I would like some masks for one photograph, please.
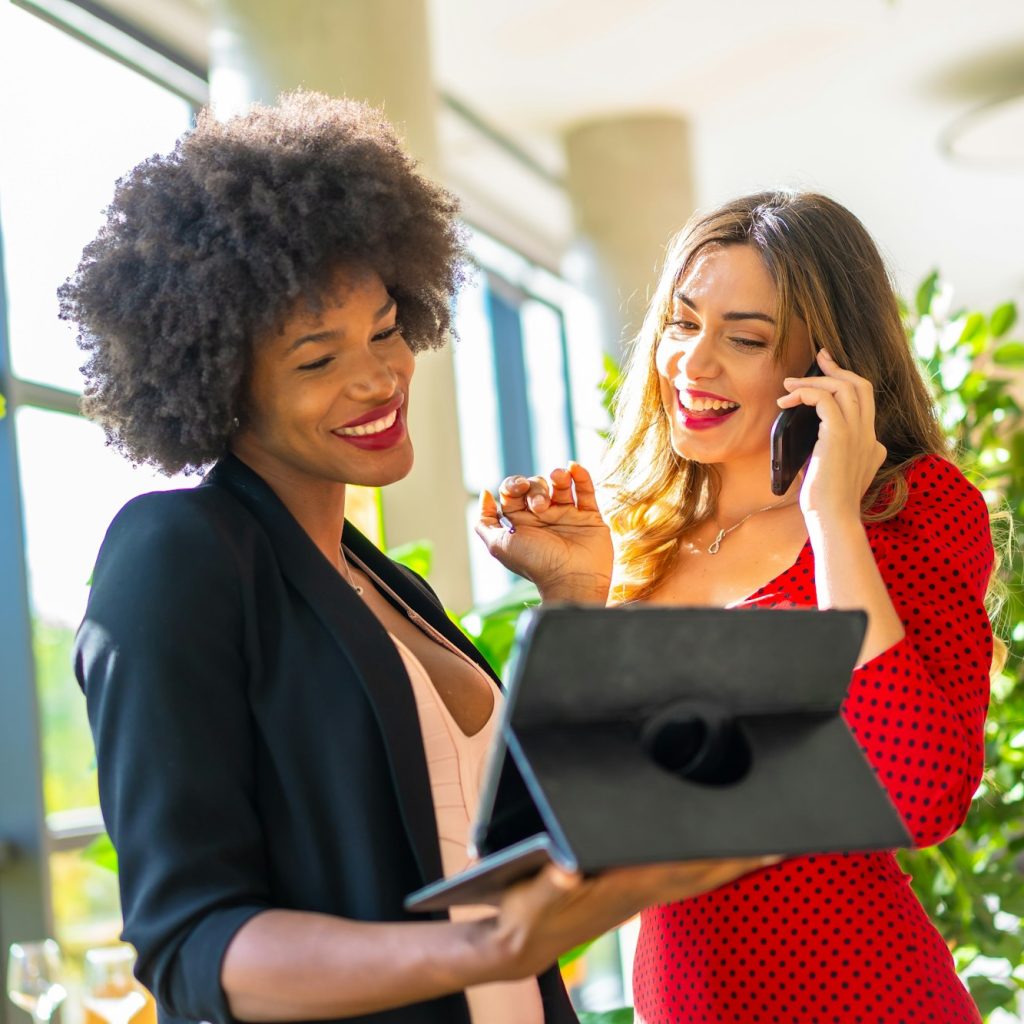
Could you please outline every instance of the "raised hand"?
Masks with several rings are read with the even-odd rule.
[[[508,477],[502,483],[499,490],[500,505],[489,490],[481,493],[479,518],[475,528],[491,554],[509,569],[534,582],[545,601],[570,601],[580,603],[605,603],[610,585],[613,555],[610,533],[600,514],[591,474],[582,466],[571,461],[567,467],[554,470],[549,477]],[[515,527],[513,533],[499,521],[502,515]]]
[[[860,502],[886,457],[886,450],[875,435],[875,409],[872,383],[839,366],[824,349],[816,357],[824,376],[803,378],[786,378],[784,385],[789,393],[777,400],[781,409],[803,404],[814,406],[820,420],[819,435],[801,484],[799,501],[805,519],[819,519],[860,521]]]

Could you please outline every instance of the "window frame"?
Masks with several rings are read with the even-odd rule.
[[[83,849],[105,831],[98,807],[46,815],[44,804],[41,718],[34,655],[15,415],[18,408],[28,407],[82,418],[80,393],[16,377],[12,371],[3,224],[0,220],[0,395],[5,410],[0,420],[0,580],[0,650],[4,651],[0,690],[0,977],[4,984],[0,997],[0,1024],[18,1024],[13,1007],[6,998],[6,953],[11,942],[35,940],[53,934],[54,925],[49,861],[52,854]],[[12,4],[188,101],[193,117],[208,98],[208,85],[199,68],[95,4],[70,0],[12,0]]]

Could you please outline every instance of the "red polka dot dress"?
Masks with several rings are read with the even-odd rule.
[[[976,1024],[981,1018],[955,973],[951,954],[921,908],[891,851],[853,854],[802,856],[758,872],[704,896],[644,911],[634,969],[637,1024],[915,1024],[925,1022]],[[992,650],[991,632],[983,601],[993,562],[987,507],[980,494],[949,461],[926,455],[910,469],[907,506],[891,521],[866,526],[874,556],[907,632],[905,638],[854,671],[842,713],[920,847],[939,843],[960,827],[983,771],[983,734]],[[753,594],[752,601],[763,607],[816,604],[813,551],[807,543],[793,567]]]

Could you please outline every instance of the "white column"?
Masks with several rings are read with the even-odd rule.
[[[363,100],[382,107],[428,173],[438,166],[435,116],[436,92],[431,72],[426,0],[213,0],[211,13],[210,78],[212,104],[221,116],[237,112],[254,100],[271,103],[281,91],[302,87]],[[391,546],[428,538],[436,548],[431,582],[447,605],[460,612],[471,603],[468,545],[465,523],[465,492],[461,470],[452,355],[449,348],[420,356],[412,389],[409,426],[416,454],[415,469],[407,479],[382,491],[386,543]]]
[[[691,214],[695,204],[688,129],[681,117],[656,115],[626,117],[585,123],[566,132],[565,139],[568,164],[568,182],[578,237],[567,259],[567,272],[594,298],[602,319],[602,344],[611,355],[620,358],[622,344],[630,339],[639,327],[663,258],[666,243]]]

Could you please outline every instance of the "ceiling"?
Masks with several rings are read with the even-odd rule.
[[[996,103],[1024,93],[1024,2],[1014,0],[789,0],[784,4],[750,0],[518,0],[514,3],[436,0],[430,4],[434,69],[439,85],[558,176],[564,171],[561,141],[565,130],[586,120],[674,112],[690,121],[698,204],[709,205],[739,193],[778,185],[822,189],[853,209],[882,243],[905,290],[938,264],[963,301],[983,305],[1024,296],[1024,103]],[[571,218],[564,194],[495,153],[493,143],[447,116],[441,127],[447,170],[455,187],[463,186],[479,209],[517,202],[520,208],[496,219],[509,238],[553,262],[571,234]],[[207,0],[105,0],[107,6],[204,64]],[[997,121],[976,111],[991,106]]]

